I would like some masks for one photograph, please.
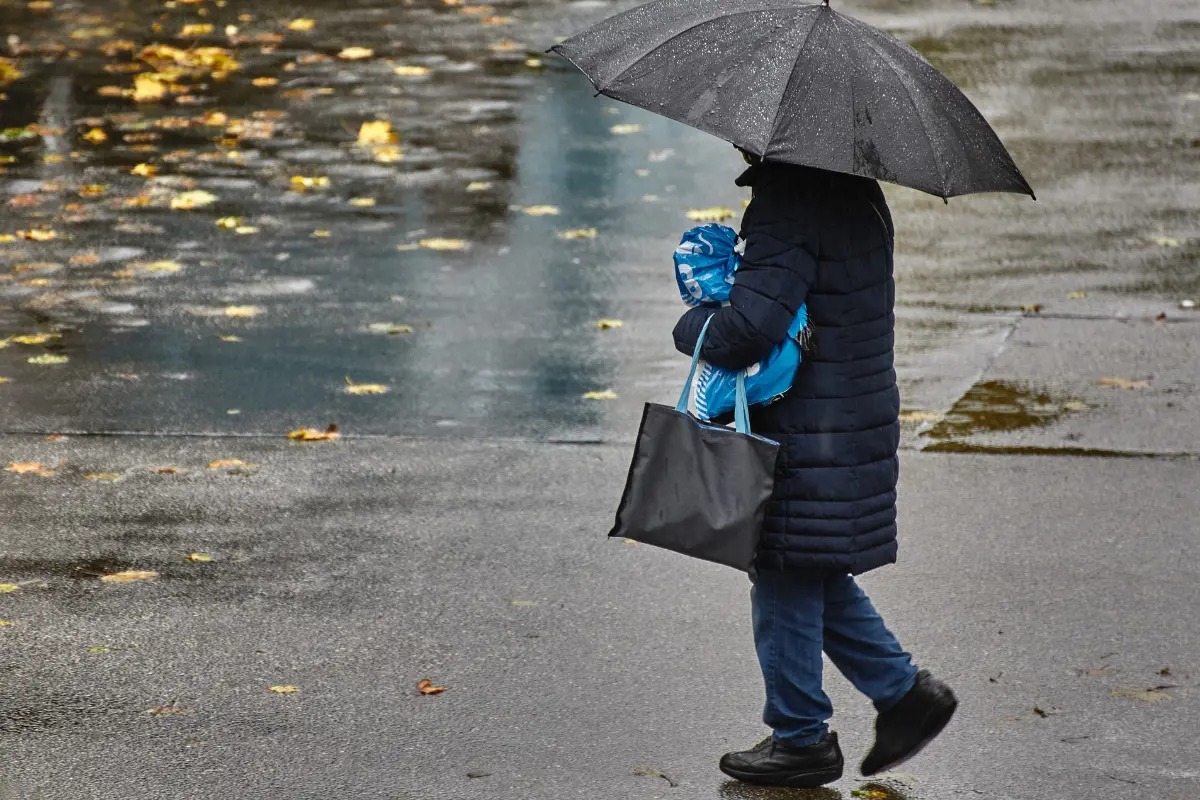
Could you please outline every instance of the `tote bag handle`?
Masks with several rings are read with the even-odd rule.
[[[741,370],[736,375],[735,429],[738,433],[749,434],[750,428],[748,406],[745,385],[745,371]],[[709,315],[699,335],[692,359],[690,371],[679,399],[674,410],[686,414],[688,395],[694,379],[703,343],[713,315]]]

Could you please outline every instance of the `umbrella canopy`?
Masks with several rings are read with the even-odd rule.
[[[792,0],[656,0],[610,18],[552,48],[586,74],[600,94],[649,110],[720,137],[762,158],[863,176],[907,186],[944,198],[978,192],[1034,193],[989,124],[962,92],[909,45],[874,27],[822,5],[801,4]]]

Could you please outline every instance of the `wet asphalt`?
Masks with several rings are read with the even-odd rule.
[[[0,551],[0,630],[0,798],[849,798],[853,789],[907,798],[1191,798],[1200,786],[1197,465],[1200,296],[1200,8],[1185,2],[848,3],[845,9],[905,37],[965,88],[997,128],[1039,194],[939,200],[888,187],[898,230],[898,366],[905,406],[900,564],[866,579],[873,598],[919,661],[948,679],[964,701],[957,722],[927,753],[876,787],[848,777],[828,792],[769,793],[724,782],[715,759],[764,735],[744,576],[606,538],[643,401],[671,399],[687,368],[668,340],[680,304],[667,258],[692,209],[741,208],[737,161],[728,145],[599,97],[543,47],[618,8],[610,3],[457,5],[430,3],[171,5],[154,12],[121,4],[0,5],[11,63],[23,74],[0,89],[0,200],[0,337],[35,337],[0,348],[3,464],[37,463],[45,473],[0,472],[6,514]],[[200,68],[171,78],[167,101],[136,103],[102,87],[131,88],[134,53],[150,43],[225,48],[240,64],[221,78]],[[870,708],[838,677],[829,678],[844,749],[855,763],[869,744]],[[397,142],[356,145],[360,124],[387,119]],[[288,442],[287,431],[336,423],[338,442]],[[210,206],[172,210],[171,201],[189,190],[213,194]],[[99,580],[124,569],[159,573],[126,585]],[[386,386],[384,394],[349,394],[346,382]],[[347,47],[371,47],[369,58],[342,58]],[[447,691],[420,695],[422,678]]]

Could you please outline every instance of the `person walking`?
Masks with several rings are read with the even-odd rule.
[[[673,331],[677,349],[691,356],[703,326],[711,318],[700,356],[717,367],[737,372],[758,363],[785,339],[800,306],[807,303],[812,336],[789,393],[770,405],[751,407],[751,429],[780,444],[774,489],[759,543],[751,593],[754,640],[767,694],[763,719],[774,733],[753,749],[725,754],[720,770],[741,781],[768,786],[817,787],[840,779],[844,764],[836,734],[827,727],[833,708],[822,687],[822,652],[878,709],[875,743],[860,767],[864,776],[886,771],[915,756],[948,725],[958,703],[949,687],[914,664],[853,577],[897,561],[896,498],[900,403],[894,367],[893,223],[883,194],[876,180],[814,168],[770,161],[742,152],[750,166],[736,182],[754,190],[740,229],[746,249],[726,306],[686,311]]]

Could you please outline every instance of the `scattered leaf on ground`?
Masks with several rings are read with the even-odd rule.
[[[172,466],[164,466],[162,467],[158,467],[152,468],[151,472],[158,474],[175,474],[179,472],[179,468]]]
[[[121,473],[104,472],[106,473],[90,473],[82,476],[84,480],[97,481],[115,481],[122,477]]]
[[[595,326],[601,329],[614,329],[623,327],[624,323],[622,320],[612,319],[601,319],[596,322]]]
[[[69,362],[69,357],[61,355],[51,354],[45,354],[40,356],[30,357],[26,359],[27,363],[38,365],[57,365]]]
[[[111,651],[111,647],[107,646],[90,646],[86,649],[88,653],[106,653]]]
[[[367,326],[369,331],[377,333],[384,333],[389,335],[408,334],[414,331],[413,327],[409,325],[383,322],[371,323]]]
[[[311,235],[316,238],[326,238],[330,237],[331,233],[328,229],[315,229]]]
[[[1082,290],[1072,291],[1067,294],[1067,299],[1072,300],[1083,299],[1087,297],[1087,292]]]
[[[610,130],[613,134],[622,135],[626,135],[636,133],[641,131],[641,124],[618,124],[611,126]]]
[[[174,273],[178,272],[182,269],[182,265],[175,261],[169,260],[162,260],[151,262],[133,262],[128,265],[129,268],[145,272],[154,273]]]
[[[288,439],[293,439],[301,441],[332,441],[337,440],[340,436],[336,424],[332,424],[324,431],[312,428],[303,428],[291,431],[287,435]]]
[[[1155,244],[1161,247],[1176,248],[1181,247],[1183,243],[1182,240],[1174,238],[1160,236],[1156,236],[1149,239]]]
[[[212,33],[213,29],[213,25],[208,23],[194,23],[190,24],[186,24],[180,29],[179,36],[183,38],[202,36]]]
[[[1087,410],[1088,406],[1085,402],[1079,401],[1069,401],[1064,403],[1062,407],[1064,411],[1071,412],[1078,412]]]
[[[356,207],[365,208],[374,207],[376,204],[376,199],[372,197],[354,197],[349,200],[349,205]]]
[[[82,138],[94,144],[102,143],[108,140],[108,135],[102,128],[93,128],[82,135]]]
[[[1101,378],[1097,383],[1103,386],[1132,390],[1139,389],[1147,389],[1151,388],[1151,382],[1144,380],[1134,380],[1126,378],[1115,377]]]
[[[324,188],[329,186],[329,178],[325,176],[293,176],[289,179],[292,191],[303,192],[315,188]]]
[[[153,102],[163,99],[167,92],[167,85],[157,79],[144,75],[136,75],[134,81],[134,88],[131,95],[135,102]]]
[[[367,146],[393,144],[397,141],[397,134],[391,130],[391,122],[386,120],[376,120],[361,123],[356,140],[359,145]]]
[[[712,207],[704,209],[693,209],[688,211],[686,215],[690,220],[700,222],[720,222],[735,215],[733,210],[726,207]]]
[[[0,619],[0,627],[7,627],[12,626],[12,622],[8,620],[4,620]]]
[[[20,589],[20,585],[9,583],[0,583],[0,593],[7,593],[16,591]]]
[[[257,306],[250,305],[230,306],[224,308],[223,313],[225,316],[237,318],[248,318],[253,317],[263,312],[263,309]]]
[[[287,28],[293,31],[301,32],[313,30],[316,24],[316,20],[309,18],[296,18],[285,23]]]
[[[16,235],[20,238],[31,241],[48,241],[56,239],[58,236],[57,232],[51,229],[43,228],[35,228],[28,230],[18,230]]]
[[[243,217],[229,216],[227,217],[223,217],[216,220],[216,225],[221,228],[231,230],[236,228],[242,225]]]
[[[889,794],[884,791],[873,789],[855,789],[850,791],[852,796],[860,798],[866,798],[870,800],[887,800]]]
[[[287,694],[296,693],[300,691],[299,687],[292,685],[276,685],[268,688],[268,691],[280,694]]]
[[[533,607],[537,605],[536,601],[526,600],[511,600],[510,604],[515,607]]]
[[[279,82],[277,78],[268,76],[264,76],[262,77],[254,78],[251,82],[253,86],[261,88],[276,86]]]
[[[568,240],[589,239],[597,238],[598,232],[596,228],[580,228],[582,229],[565,230],[558,233],[559,238]]]
[[[213,561],[213,557],[207,554],[196,552],[185,555],[185,558],[194,562],[209,562]]]
[[[55,333],[50,333],[46,334],[42,334],[20,335],[11,337],[10,341],[14,343],[28,345],[39,345],[55,339],[61,338],[61,334]]]
[[[388,392],[388,387],[380,384],[356,384],[346,375],[345,380],[347,385],[345,391],[348,393],[357,395],[368,394],[380,394]]]
[[[617,399],[618,395],[613,390],[603,390],[601,391],[589,391],[583,395],[584,399],[593,400],[610,400]]]
[[[345,48],[338,53],[338,57],[347,60],[359,60],[372,57],[374,53],[373,49],[355,46]]]
[[[441,687],[433,686],[431,679],[423,679],[418,682],[417,688],[420,693],[424,695],[431,695],[438,694],[447,691],[448,687]]]
[[[424,77],[429,75],[431,71],[429,67],[413,65],[401,65],[393,69],[395,75],[403,77]]]
[[[144,581],[152,579],[158,576],[158,573],[154,571],[136,570],[128,570],[104,575],[100,577],[101,582],[114,583],[126,583]]]
[[[147,713],[153,716],[190,716],[192,712],[184,708],[172,705],[163,706],[146,710]]]
[[[1171,700],[1173,697],[1160,689],[1148,689],[1144,690],[1126,689],[1113,689],[1111,692],[1112,696],[1134,699],[1150,703],[1159,703]]]
[[[1042,305],[1037,303],[1031,304],[1024,304],[1018,307],[1020,311],[1028,313],[1039,313],[1042,309]]]
[[[632,772],[633,776],[644,777],[655,777],[664,779],[670,787],[674,788],[679,785],[676,781],[661,771],[652,768],[644,767],[637,767]]]
[[[544,63],[542,59],[538,58],[529,58],[524,62],[524,66],[535,69],[543,67]]]
[[[558,207],[550,205],[536,205],[523,208],[522,212],[527,215],[532,216],[548,216],[557,215],[561,212]]]
[[[131,174],[137,175],[149,178],[154,177],[157,173],[157,167],[147,163],[140,163],[131,169]]]
[[[419,246],[428,249],[438,251],[463,251],[468,249],[468,245],[465,241],[453,239],[437,238],[431,238],[418,241]]]
[[[204,207],[212,204],[217,200],[217,196],[211,193],[201,190],[194,190],[181,193],[172,198],[170,202],[170,208],[177,210],[189,210]]]
[[[470,779],[476,779],[483,778],[491,776],[492,773],[485,772],[481,771],[470,771],[465,774]]]
[[[35,462],[15,462],[9,464],[6,468],[7,471],[20,474],[39,472],[46,468],[41,463]]]
[[[489,191],[492,187],[492,183],[487,181],[475,181],[468,184],[465,191],[473,192]]]
[[[239,342],[243,341],[240,337],[233,335],[221,335],[219,337],[221,341],[228,342]]]
[[[257,233],[260,228],[253,226],[239,226],[234,229],[235,233],[239,235],[248,235]]]
[[[219,469],[233,467],[253,467],[257,465],[245,462],[239,459],[234,458],[232,459],[220,459],[212,461],[207,465],[209,469]]]

